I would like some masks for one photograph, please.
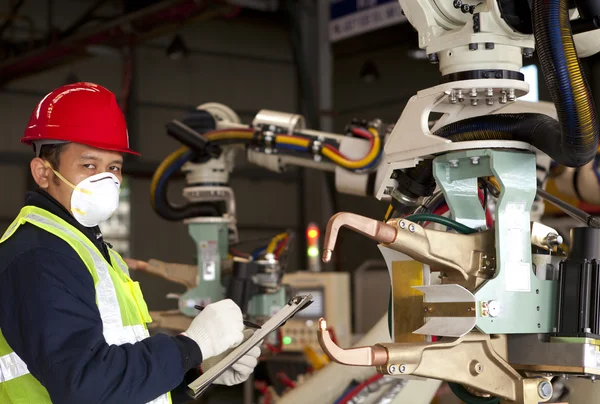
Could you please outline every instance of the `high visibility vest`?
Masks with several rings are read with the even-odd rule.
[[[10,238],[21,225],[29,223],[53,234],[68,243],[77,253],[88,269],[93,279],[96,293],[96,300],[103,325],[103,335],[108,345],[119,345],[127,343],[135,343],[149,337],[146,323],[152,322],[138,282],[131,281],[127,266],[119,254],[109,248],[112,266],[104,257],[95,245],[80,231],[57,216],[45,210],[36,207],[28,206],[23,208],[18,216],[10,226],[0,240],[0,244]],[[10,347],[0,329],[0,404],[41,404],[52,403],[47,391],[36,378],[29,373],[27,366]],[[167,393],[150,402],[154,404],[171,404],[170,393]]]

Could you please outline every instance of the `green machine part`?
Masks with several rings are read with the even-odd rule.
[[[221,279],[221,265],[227,259],[229,242],[228,237],[230,220],[223,218],[201,218],[188,221],[189,232],[195,243],[197,250],[198,278],[197,286],[183,294],[179,300],[179,310],[186,315],[192,317],[197,315],[198,311],[194,309],[194,305],[205,306],[225,298],[226,289],[223,285]]]
[[[434,176],[444,194],[453,218],[469,227],[478,228],[485,226],[484,212],[478,197],[478,177],[494,176],[502,187],[495,214],[495,231],[496,265],[494,277],[481,285],[474,293],[478,306],[476,327],[486,334],[550,333],[556,325],[556,303],[558,295],[557,281],[541,279],[533,272],[530,229],[530,210],[536,194],[536,156],[529,152],[483,149],[449,153],[434,159]]]
[[[285,287],[280,287],[276,292],[272,293],[259,294],[252,297],[248,306],[248,315],[252,318],[256,319],[265,318],[269,318],[276,314],[277,312],[287,304],[286,291]]]

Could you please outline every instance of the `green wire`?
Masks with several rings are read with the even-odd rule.
[[[476,230],[469,227],[451,219],[446,217],[429,213],[422,213],[420,214],[414,214],[407,217],[406,216],[406,220],[417,222],[423,222],[427,221],[436,223],[441,224],[455,230],[460,233],[465,234],[472,234],[476,232]]]

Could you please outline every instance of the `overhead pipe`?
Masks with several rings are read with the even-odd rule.
[[[127,27],[132,25],[137,41],[145,40],[154,35],[164,33],[164,28],[170,24],[177,23],[191,19],[197,16],[208,8],[208,2],[195,0],[166,0],[159,3],[129,14],[110,22],[70,36],[50,45],[45,45],[19,56],[3,61],[0,65],[0,86],[15,79],[31,75],[65,63],[75,58],[82,58],[91,56],[85,47],[93,45],[124,46],[130,44],[129,39],[132,33]],[[215,16],[220,14],[222,10],[220,7]]]

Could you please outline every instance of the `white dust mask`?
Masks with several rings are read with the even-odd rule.
[[[106,172],[93,175],[83,180],[75,186],[54,169],[52,170],[61,180],[74,189],[71,198],[71,211],[75,219],[81,224],[86,227],[94,227],[109,219],[116,210],[119,204],[120,182],[114,174]]]

